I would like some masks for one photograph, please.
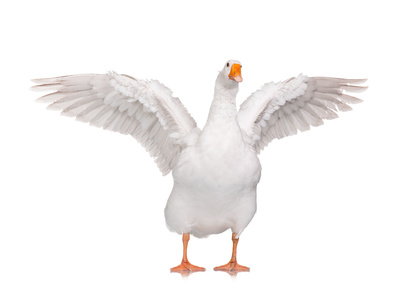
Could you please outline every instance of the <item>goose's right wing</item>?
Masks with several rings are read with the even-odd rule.
[[[77,120],[88,123],[91,125],[133,136],[151,155],[164,175],[170,172],[174,166],[180,153],[185,146],[183,139],[196,128],[196,123],[179,99],[172,97],[172,92],[166,87],[157,81],[153,80],[149,81],[141,80],[112,72],[105,74],[93,74],[75,75],[32,80],[40,85],[32,87],[33,90],[57,91],[37,99],[39,101],[49,103],[48,109],[62,110],[61,114],[76,117]]]

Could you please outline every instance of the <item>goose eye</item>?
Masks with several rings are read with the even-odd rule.
[[[229,67],[229,63],[227,63],[227,67]]]

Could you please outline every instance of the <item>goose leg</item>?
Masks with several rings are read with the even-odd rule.
[[[182,238],[183,242],[183,256],[181,264],[175,267],[171,268],[170,272],[190,272],[205,271],[205,268],[200,267],[193,265],[188,261],[187,256],[187,248],[190,237],[190,234],[183,234]]]
[[[233,248],[232,255],[231,259],[227,264],[217,267],[214,268],[215,271],[219,271],[236,272],[246,272],[250,270],[250,268],[245,266],[239,265],[237,262],[237,257],[236,259],[237,251],[237,246],[239,239],[237,238],[235,233],[232,234]]]

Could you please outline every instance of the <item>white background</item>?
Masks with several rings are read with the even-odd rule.
[[[145,293],[172,292],[218,293],[222,291],[284,293],[408,293],[407,140],[407,17],[401,1],[203,1],[201,5],[193,1],[38,1],[8,1],[0,6],[1,54],[1,92],[0,279],[0,293]],[[132,138],[90,127],[45,109],[45,105],[33,102],[39,95],[28,90],[32,78],[113,70],[140,78],[158,79],[173,90],[189,110],[200,126],[204,125],[218,71],[229,58],[238,59],[243,63],[243,81],[238,96],[238,104],[265,82],[283,80],[299,73],[350,78],[368,78],[369,90],[359,96],[366,101],[340,117],[308,132],[272,143],[261,155],[263,173],[258,192],[258,213],[241,237],[238,249],[238,262],[251,267],[251,272],[239,274],[234,281],[227,274],[212,271],[212,267],[226,263],[231,255],[230,232],[190,241],[189,258],[193,263],[207,268],[206,273],[197,273],[184,280],[177,274],[170,274],[168,269],[181,261],[181,237],[168,231],[164,222],[163,210],[172,186],[171,175],[163,178],[150,157]]]

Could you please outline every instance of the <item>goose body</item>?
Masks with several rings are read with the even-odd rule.
[[[239,236],[255,214],[256,208],[256,186],[259,181],[261,173],[261,167],[256,152],[246,141],[238,123],[235,104],[219,102],[216,92],[214,104],[218,104],[216,110],[213,104],[207,123],[193,145],[189,146],[181,153],[180,158],[173,169],[174,186],[168,201],[165,211],[166,221],[169,229],[178,233],[190,233],[198,237],[202,237],[212,234],[220,233],[230,228]]]
[[[270,82],[254,93],[237,110],[236,99],[239,84],[242,80],[240,61],[229,60],[217,76],[213,100],[205,126],[200,130],[179,99],[173,97],[171,91],[159,82],[142,80],[111,72],[104,75],[96,74],[75,75],[32,80],[39,84],[32,89],[55,91],[38,99],[50,104],[48,108],[62,110],[62,114],[75,117],[79,120],[98,127],[131,135],[147,149],[164,175],[172,172],[174,184],[165,209],[165,219],[169,229],[183,235],[183,262],[171,270],[177,272],[205,270],[188,262],[187,255],[187,246],[190,234],[199,237],[204,237],[231,229],[233,234],[233,255],[230,262],[214,269],[228,271],[246,271],[250,269],[236,263],[236,248],[239,236],[251,221],[256,211],[256,188],[261,176],[261,168],[258,155],[273,139],[280,139],[322,124],[324,119],[337,118],[337,112],[351,110],[349,104],[358,103],[362,100],[343,93],[364,91],[366,87],[356,86],[366,80],[298,76],[279,83]]]

